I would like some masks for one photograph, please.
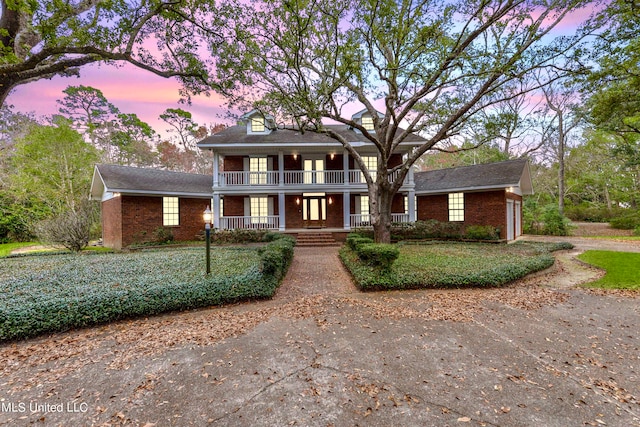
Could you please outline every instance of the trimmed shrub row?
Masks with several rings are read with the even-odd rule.
[[[358,255],[359,259],[370,266],[382,269],[389,269],[393,263],[399,256],[399,251],[395,245],[387,244],[376,244],[370,237],[364,237],[357,233],[350,233],[346,239],[347,246]]]
[[[340,252],[341,259],[354,278],[357,285],[362,291],[377,290],[431,288],[483,287],[501,286],[531,273],[552,266],[555,260],[550,251],[571,248],[571,244],[518,243],[510,245],[490,246],[480,243],[450,243],[434,242],[420,245],[398,245],[400,254],[395,263],[386,270],[374,267],[361,260],[357,253],[346,245]]]
[[[404,223],[392,225],[391,232],[392,240],[396,241],[411,240],[442,239],[461,239],[484,240],[498,240],[500,235],[500,230],[492,226],[470,225],[465,227],[463,224],[455,222],[442,222],[435,220],[428,220],[424,221],[418,221],[411,223]],[[373,230],[369,229],[359,229],[353,234],[357,234],[363,237],[373,238]]]
[[[68,255],[41,257],[26,257],[4,260],[0,267],[0,341],[23,338],[134,317],[222,304],[243,300],[269,298],[273,296],[292,259],[295,242],[291,237],[283,237],[268,244],[263,248],[215,248],[212,252],[212,275],[206,276],[202,268],[204,264],[202,249],[191,249],[148,251],[126,254]],[[15,272],[24,272],[17,277]]]

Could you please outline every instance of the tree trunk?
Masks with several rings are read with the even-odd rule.
[[[558,207],[560,215],[564,216],[565,198],[565,131],[562,110],[558,109],[556,111],[558,115],[558,159],[559,163],[558,176]]]
[[[392,222],[391,207],[394,194],[392,194],[388,185],[381,185],[377,181],[369,191],[370,208],[371,216],[371,221],[374,233],[374,241],[377,243],[391,243],[391,226]],[[384,180],[388,179],[385,175]]]

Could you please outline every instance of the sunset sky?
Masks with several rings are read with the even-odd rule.
[[[55,114],[59,108],[56,100],[63,98],[63,91],[68,85],[76,86],[80,85],[91,86],[101,90],[107,99],[124,113],[135,113],[144,121],[150,124],[157,132],[164,134],[168,126],[157,117],[168,108],[181,108],[192,113],[195,122],[199,124],[222,123],[230,123],[225,117],[226,110],[220,97],[213,93],[210,97],[202,96],[192,98],[192,105],[178,104],[180,83],[174,79],[165,79],[127,64],[119,66],[93,64],[81,68],[81,77],[57,77],[50,80],[41,80],[17,87],[8,98],[7,103],[14,106],[17,112],[33,112],[40,116]],[[566,19],[563,24],[555,29],[554,34],[570,35],[592,10],[581,10]]]

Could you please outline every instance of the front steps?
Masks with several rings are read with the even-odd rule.
[[[338,246],[341,244],[336,241],[331,233],[324,233],[320,232],[312,233],[306,233],[302,232],[297,234],[297,241],[296,245],[299,246],[309,247],[332,246]]]

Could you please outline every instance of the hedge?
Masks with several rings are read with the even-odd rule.
[[[0,267],[0,341],[24,338],[123,319],[235,302],[243,300],[269,298],[273,296],[291,261],[295,242],[290,237],[276,240],[262,248],[215,248],[212,252],[212,275],[206,276],[204,272],[204,251],[200,248],[147,251],[125,254],[62,255],[42,257],[23,257],[4,260]]]
[[[356,252],[345,246],[340,250],[340,258],[353,277],[358,287],[363,291],[393,289],[442,288],[477,287],[489,287],[505,285],[530,273],[550,267],[555,262],[551,252],[555,250],[571,248],[570,244],[518,243],[507,245],[494,245],[482,243],[468,243],[434,242],[420,245],[398,245],[400,255],[391,268],[384,270],[371,266],[361,260]]]

